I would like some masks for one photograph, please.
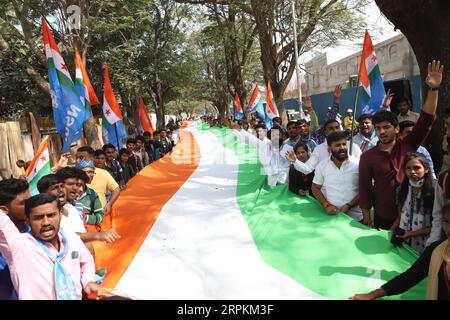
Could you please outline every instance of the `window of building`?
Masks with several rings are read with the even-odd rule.
[[[389,47],[389,59],[391,60],[395,58],[397,58],[398,55],[398,51],[397,46],[398,45],[394,44]]]

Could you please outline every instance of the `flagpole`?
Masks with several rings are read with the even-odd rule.
[[[114,124],[116,136],[117,148],[118,152],[120,149],[119,138],[117,126],[117,122],[115,123]]]
[[[358,102],[359,92],[359,73],[358,71],[357,82],[356,93],[355,98],[353,111],[353,115],[351,131],[350,146],[350,155],[352,155],[353,135],[354,126],[356,114],[357,100]]]
[[[301,82],[300,74],[299,61],[299,57],[297,39],[296,19],[295,8],[294,0],[291,1],[292,9],[293,28],[294,38],[294,54],[295,58],[297,82],[298,90],[298,103],[300,119],[304,119],[304,115],[302,107],[302,103]]]

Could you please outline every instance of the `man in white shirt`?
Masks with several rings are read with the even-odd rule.
[[[315,175],[313,180],[312,191],[317,200],[321,203],[328,214],[333,215],[343,212],[357,221],[363,221],[362,209],[359,206],[358,185],[359,171],[359,159],[348,155],[347,142],[347,136],[346,132],[339,131],[328,135],[327,142],[331,155],[331,157],[319,163],[315,170]]]
[[[308,174],[314,171],[317,165],[322,161],[327,159],[331,156],[327,142],[324,142],[316,147],[308,161],[304,163],[296,159],[294,151],[286,151],[286,159],[293,163],[295,169],[305,174]],[[327,121],[324,125],[324,133],[326,137],[335,132],[343,132],[339,124],[336,120],[332,119]],[[351,155],[359,160],[361,153],[360,148],[354,143],[352,143],[352,150]],[[347,141],[347,148],[350,149],[350,143],[351,142]]]

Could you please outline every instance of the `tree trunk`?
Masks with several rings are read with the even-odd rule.
[[[95,149],[101,149],[102,145],[102,143],[99,137],[96,122],[93,116],[84,123],[84,135],[86,139],[88,145]]]
[[[435,171],[438,172],[441,167],[443,158],[442,139],[444,134],[443,125],[445,108],[450,106],[450,48],[450,25],[447,21],[450,16],[450,2],[441,0],[431,0],[427,1],[417,0],[398,0],[394,1],[386,0],[376,0],[376,3],[385,16],[405,35],[414,51],[419,66],[421,78],[424,82],[428,72],[427,65],[433,60],[440,60],[445,66],[443,81],[439,94],[439,98],[437,114],[437,119],[434,124],[428,140],[426,146],[430,152],[435,165]],[[423,90],[425,99],[427,92],[425,84]]]
[[[157,121],[156,125],[158,130],[165,128],[165,115],[164,104],[162,88],[160,79],[158,74],[156,73],[154,76],[154,83],[152,87],[152,90],[154,94],[155,109],[157,120]]]

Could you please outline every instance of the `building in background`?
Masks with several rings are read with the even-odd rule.
[[[309,61],[305,63],[306,75],[305,73],[306,86],[305,84],[307,94],[311,95],[315,110],[318,115],[320,121],[322,123],[328,108],[332,103],[332,91],[337,84],[343,84],[343,91],[341,99],[340,114],[345,115],[346,110],[353,107],[356,93],[357,79],[361,55],[360,51],[349,56],[332,63],[328,63],[328,57],[327,53],[320,54]],[[413,51],[406,38],[402,33],[393,37],[374,45],[386,90],[390,87],[397,88],[393,90],[397,95],[405,95],[411,98],[414,111],[419,111],[422,104],[422,92],[420,74],[419,68]],[[284,103],[286,109],[298,109],[297,99],[286,99]],[[360,114],[357,112],[356,117]]]

